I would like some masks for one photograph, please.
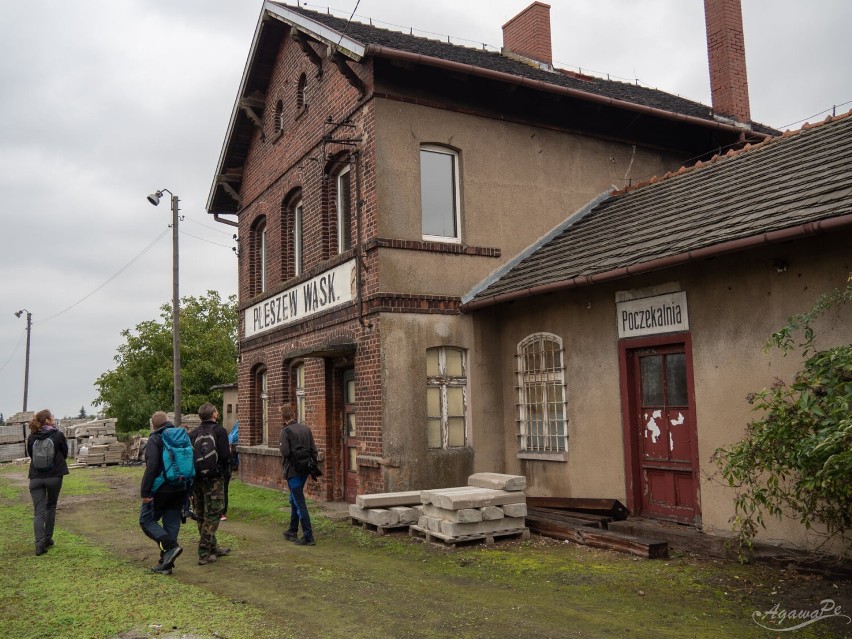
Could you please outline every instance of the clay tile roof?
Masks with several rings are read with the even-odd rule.
[[[467,309],[534,293],[573,287],[693,260],[716,250],[739,250],[792,232],[801,227],[810,233],[839,224],[852,223],[852,138],[852,112],[782,135],[694,166],[612,195],[572,216],[542,240],[475,287],[462,300]]]

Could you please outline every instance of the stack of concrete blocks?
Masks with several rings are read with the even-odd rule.
[[[0,462],[6,462],[26,457],[25,436],[25,426],[18,423],[8,423],[0,427]]]
[[[448,543],[484,538],[490,542],[496,536],[520,534],[524,539],[529,538],[529,531],[526,527],[525,518],[527,513],[525,496],[526,478],[521,476],[492,473],[478,473],[469,477],[468,486],[421,491],[421,501],[423,505],[423,514],[412,528],[412,533],[420,532],[428,538],[434,536]]]
[[[118,441],[115,435],[116,429],[116,420],[110,418],[93,420],[77,426],[74,430],[77,446],[76,460],[78,464],[94,465],[113,464],[120,463],[126,456],[126,445]]]
[[[356,496],[356,503],[350,505],[349,512],[354,524],[361,524],[367,527],[374,527],[378,533],[383,533],[386,529],[407,528],[418,521],[423,512],[420,497],[421,491],[408,491],[406,492],[384,493],[360,495]]]

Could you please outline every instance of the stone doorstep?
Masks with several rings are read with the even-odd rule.
[[[526,487],[526,477],[522,476],[494,473],[478,473],[471,475],[468,479],[468,485],[476,487],[510,491],[523,491]]]

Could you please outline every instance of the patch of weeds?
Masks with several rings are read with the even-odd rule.
[[[64,476],[61,490],[60,497],[64,497],[88,495],[110,492],[111,488],[103,472],[99,472],[92,469],[75,468],[71,470],[69,475]]]

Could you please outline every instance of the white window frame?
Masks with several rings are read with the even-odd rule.
[[[455,236],[439,236],[422,233],[422,239],[426,241],[433,241],[445,243],[461,243],[461,204],[459,174],[459,153],[452,149],[440,146],[427,144],[420,147],[421,169],[421,232],[423,223],[423,200],[422,169],[422,157],[423,153],[432,153],[450,155],[453,161],[453,175],[452,180],[454,211],[453,212],[455,228],[456,231]]]
[[[549,333],[537,333],[528,336],[518,344],[516,358],[516,377],[517,409],[516,418],[518,442],[518,457],[559,461],[567,460],[568,440],[568,409],[563,340],[556,335]],[[526,349],[535,342],[554,344],[557,348],[546,350],[542,347],[541,352],[559,358],[558,365],[530,370],[524,369],[528,360],[525,356]],[[545,409],[538,411],[541,419],[538,432],[534,433],[530,423],[529,408],[534,405]],[[553,384],[561,386],[561,401],[550,396]],[[552,416],[548,407],[555,407],[557,412],[561,409],[562,420]],[[538,401],[530,401],[530,391],[534,387],[539,395]],[[544,440],[543,444],[532,445],[535,439]]]
[[[268,370],[264,368],[257,373],[259,384],[259,397],[261,404],[260,410],[261,422],[261,427],[263,435],[263,444],[269,446],[269,404],[268,381]]]
[[[299,422],[305,423],[306,419],[306,405],[305,382],[305,364],[299,364],[293,368],[295,383],[296,413],[296,417]]]
[[[350,166],[346,165],[336,176],[336,197],[337,219],[337,241],[338,253],[342,253],[351,248],[354,244],[351,231],[352,213],[351,181]],[[349,200],[349,219],[346,223],[343,218],[344,210],[344,190]],[[343,242],[344,238],[344,231],[348,227],[350,239],[350,245],[345,247]],[[349,175],[349,189],[343,189],[341,185],[343,176]]]
[[[303,202],[300,198],[293,206],[293,244],[294,276],[301,274],[303,270]]]
[[[427,400],[426,421],[428,430],[429,420],[433,417],[429,414],[428,389],[438,389],[440,396],[440,413],[441,443],[440,447],[429,445],[427,431],[427,447],[431,450],[461,449],[470,447],[470,426],[467,382],[468,366],[467,360],[468,356],[465,349],[453,346],[441,346],[427,349]],[[458,388],[462,389],[464,443],[460,446],[450,446],[449,439],[448,388]],[[448,376],[447,371],[447,353],[450,349],[459,352],[461,356],[462,376]],[[429,375],[428,366],[428,351],[438,351],[438,375]]]
[[[260,256],[260,292],[262,293],[266,291],[267,287],[267,225],[265,222],[260,230],[260,244],[259,248]]]

